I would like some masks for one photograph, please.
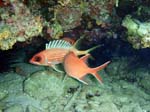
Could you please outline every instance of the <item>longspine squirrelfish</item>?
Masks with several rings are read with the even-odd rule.
[[[102,65],[95,68],[91,68],[87,66],[86,62],[88,58],[91,55],[89,54],[88,54],[80,58],[76,56],[74,52],[70,52],[65,56],[63,64],[64,66],[64,68],[66,72],[69,76],[74,78],[85,84],[88,84],[83,80],[86,75],[88,74],[92,74],[99,82],[100,83],[102,83],[102,79],[101,78],[97,72],[100,70],[104,69],[110,62],[111,61],[108,61]]]
[[[71,51],[75,53],[75,55],[82,55],[87,54],[94,49],[98,47],[99,47],[99,45],[94,47],[87,50],[79,50],[75,48],[76,44],[74,45],[72,45],[68,42],[64,40],[55,40],[51,41],[47,44],[45,46],[46,49],[36,54],[30,59],[30,63],[38,65],[50,66],[57,71],[59,71],[55,65],[59,64],[63,62],[64,58],[65,57],[67,53]]]

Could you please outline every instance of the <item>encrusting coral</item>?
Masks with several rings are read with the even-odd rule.
[[[139,20],[135,19],[134,20],[131,16],[127,15],[124,19],[122,23],[123,26],[127,28],[128,32],[128,35],[127,40],[132,44],[134,48],[138,49],[143,48],[149,48],[150,46],[150,22],[140,22]]]
[[[41,35],[42,33],[45,37],[44,38],[48,40],[52,38],[53,39],[59,39],[63,36],[65,32],[68,32],[80,26],[84,28],[86,23],[89,29],[94,20],[94,25],[101,26],[109,24],[114,24],[112,19],[118,15],[115,12],[115,7],[119,7],[121,1],[117,0],[92,0],[88,1],[82,0],[58,0],[57,2],[53,0],[49,1],[44,0],[32,0],[34,1],[22,0],[19,1],[15,0],[11,0],[3,4],[0,9],[0,49],[2,50],[6,50],[11,49],[14,44],[18,42],[23,42],[33,39],[31,38]],[[142,21],[138,18],[138,20],[134,19],[127,15],[124,19],[122,23],[122,25],[128,29],[128,35],[127,39],[133,46],[133,47],[137,49],[150,47],[150,33],[149,29],[150,23],[145,21],[148,21],[149,17],[149,12],[149,8],[141,5],[135,13],[137,13],[138,17],[143,15],[141,14],[143,14],[145,19]],[[47,30],[48,28],[47,33],[49,37],[46,37],[45,35],[42,31],[46,26]],[[136,5],[140,3],[136,2],[132,2]],[[4,5],[4,4],[8,4],[9,5]]]
[[[62,33],[67,32],[77,27],[82,25],[82,20],[88,19],[87,18],[87,16],[89,16],[91,20],[89,21],[92,22],[92,20],[95,20],[97,25],[105,24],[110,22],[111,18],[112,11],[116,2],[116,0],[91,0],[90,2],[82,0],[78,1],[80,0],[58,0],[58,4],[54,5],[54,8],[49,7],[49,10],[53,10],[54,14],[53,23],[50,23],[49,27],[52,29],[51,37],[55,39],[58,39],[64,34]]]
[[[24,42],[32,39],[33,37],[38,36],[42,34],[45,35],[44,32],[42,32],[45,27],[48,29],[47,34],[53,39],[59,39],[63,36],[64,32],[67,32],[79,26],[82,26],[82,20],[87,19],[85,18],[90,17],[90,22],[94,20],[95,20],[97,25],[105,24],[110,22],[112,11],[116,2],[116,0],[91,0],[90,2],[83,0],[66,0],[68,1],[62,0],[58,0],[57,2],[53,0],[49,1],[35,0],[31,1],[25,0],[16,1],[18,0],[10,0],[5,7],[1,7],[0,12],[1,13],[0,18],[0,49],[2,50],[6,50],[11,49],[14,44],[18,42]],[[43,37],[46,38],[47,40],[47,37]],[[50,33],[49,31],[50,28]]]
[[[9,8],[3,8],[0,10],[1,14],[0,19],[1,17],[1,21],[2,20],[0,24],[1,27],[0,32],[0,49],[2,50],[6,50],[11,49],[13,45],[17,42],[23,42],[28,40],[35,36],[38,36],[42,31],[42,22],[39,16],[33,16],[24,4],[19,2],[20,1],[13,1],[15,2],[11,2],[11,5],[13,5]],[[13,11],[12,9],[13,7]]]

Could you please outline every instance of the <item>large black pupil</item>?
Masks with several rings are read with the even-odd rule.
[[[39,62],[40,60],[41,62],[41,57],[37,56],[35,57],[35,61]]]

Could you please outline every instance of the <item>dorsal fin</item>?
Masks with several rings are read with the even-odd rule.
[[[56,48],[63,48],[68,49],[73,46],[68,42],[64,40],[54,40],[52,41],[51,41],[45,45],[45,49]]]

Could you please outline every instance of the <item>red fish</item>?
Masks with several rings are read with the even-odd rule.
[[[91,68],[87,66],[86,62],[88,58],[90,55],[88,54],[80,58],[77,57],[74,53],[75,52],[70,52],[65,56],[64,61],[64,68],[67,74],[72,77],[76,79],[85,84],[86,84],[88,83],[83,80],[83,79],[87,74],[91,74],[100,82],[98,83],[102,83],[102,79],[101,78],[97,72],[100,70],[104,69],[110,62],[111,61],[108,61],[102,65],[95,68]]]
[[[30,63],[38,65],[50,66],[56,70],[57,71],[59,71],[55,65],[59,64],[63,62],[64,58],[69,51],[73,51],[76,55],[80,55],[89,54],[87,53],[94,49],[98,47],[100,46],[97,46],[90,49],[82,51],[80,50],[78,50],[68,42],[64,40],[53,40],[55,41],[51,41],[47,44],[46,45],[46,49],[36,54],[30,59]]]

